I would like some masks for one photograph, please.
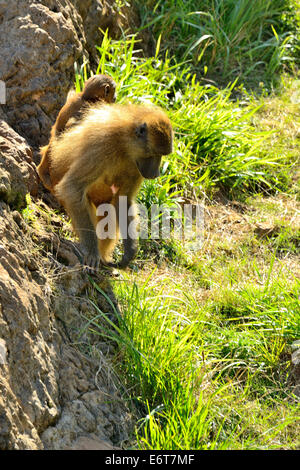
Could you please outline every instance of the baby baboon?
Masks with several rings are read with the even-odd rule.
[[[49,144],[41,148],[41,161],[37,169],[39,175],[45,187],[52,191],[58,180],[53,180],[51,172],[51,147],[53,139],[61,134],[65,130],[66,126],[69,126],[81,119],[83,114],[91,104],[99,102],[114,103],[116,96],[116,84],[110,76],[106,75],[95,75],[86,81],[83,91],[78,93],[72,90],[69,93],[65,104],[59,113],[55,123],[51,130],[51,135]]]

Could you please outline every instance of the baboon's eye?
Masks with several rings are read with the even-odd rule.
[[[148,124],[144,123],[143,124],[137,127],[136,132],[137,137],[144,139],[146,138],[147,134],[147,125]]]

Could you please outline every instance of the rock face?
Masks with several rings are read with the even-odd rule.
[[[58,415],[58,376],[54,366],[57,353],[54,340],[55,336],[54,322],[49,313],[42,289],[42,281],[30,260],[32,256],[29,251],[32,246],[30,239],[24,234],[25,228],[18,212],[11,213],[5,203],[0,204],[0,234],[1,238],[0,257],[0,330],[1,338],[6,349],[6,357],[1,366],[0,383],[1,390],[0,407],[0,449],[38,449],[43,447],[38,434],[38,428],[53,424]]]
[[[0,41],[1,45],[0,66],[0,80],[5,82],[7,93],[6,105],[3,107],[7,122],[32,145],[36,146],[47,143],[49,136],[49,131],[56,117],[57,112],[64,103],[67,93],[74,81],[74,62],[89,56],[92,62],[96,60],[96,53],[95,44],[101,44],[101,34],[99,28],[103,30],[108,29],[115,36],[119,35],[121,24],[125,29],[128,25],[125,17],[119,13],[115,1],[87,0],[83,2],[79,0],[41,0],[37,1],[17,0],[0,0]]]
[[[38,181],[35,167],[32,161],[32,152],[25,140],[14,131],[9,126],[6,122],[0,120],[0,198],[9,203],[21,208],[25,203],[25,197],[28,192],[35,194],[37,190]]]
[[[96,315],[94,303],[106,314],[113,315],[117,309],[117,303],[107,280],[97,277],[94,281],[104,290],[111,301],[92,285],[90,280],[78,265],[73,243],[61,234],[64,217],[56,216],[46,204],[37,198],[38,177],[32,155],[40,145],[48,141],[50,128],[73,82],[75,60],[85,56],[93,60],[94,44],[101,41],[99,27],[108,28],[112,34],[118,35],[121,18],[113,1],[88,0],[84,2],[77,0],[0,0],[0,78],[6,85],[6,105],[0,107],[0,449],[111,449],[128,440],[132,427],[130,414],[122,399],[119,382],[111,367],[110,358],[114,345],[101,340],[101,326],[95,327],[100,335],[88,330],[89,321]],[[30,193],[32,198],[29,207],[26,195]]]
[[[26,137],[30,144],[37,145],[46,141],[57,106],[62,105],[66,92],[73,80],[73,62],[83,54],[84,42],[80,40],[80,30],[83,34],[82,23],[80,17],[69,1],[53,1],[29,2],[25,0],[8,0],[0,3],[0,37],[1,47],[0,70],[0,79],[5,82],[7,93],[7,103],[4,107],[8,122],[17,132]]]
[[[30,176],[33,169],[25,142],[4,123],[3,127],[8,144],[0,147],[0,169],[6,173],[8,182],[4,200],[10,201],[10,206],[4,201],[0,202],[0,403],[0,449],[62,449],[81,446],[79,438],[98,448],[100,441],[109,447],[128,439],[129,414],[118,392],[117,379],[112,380],[113,374],[107,358],[111,346],[106,344],[106,349],[98,346],[99,337],[89,335],[85,326],[90,315],[96,315],[90,300],[91,292],[94,300],[104,312],[109,312],[111,307],[100,293],[94,290],[85,273],[77,266],[68,266],[68,262],[77,262],[72,249],[72,244],[54,233],[58,222],[53,215],[50,222],[51,226],[46,227],[41,215],[46,211],[45,205],[38,204],[35,212],[29,213],[27,223],[20,213],[11,207],[21,199],[10,196],[21,190],[22,198],[30,186]],[[81,330],[80,340],[94,349],[94,357],[86,354],[73,346]],[[102,286],[118,308],[108,283]],[[31,218],[34,222],[32,228],[28,222]]]

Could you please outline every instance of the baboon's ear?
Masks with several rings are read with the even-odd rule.
[[[150,157],[146,158],[141,158],[136,161],[137,166],[139,171],[144,178],[148,179],[152,179],[156,178],[160,176],[160,169],[161,157]]]

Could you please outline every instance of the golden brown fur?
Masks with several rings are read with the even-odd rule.
[[[63,203],[72,220],[75,229],[80,238],[86,264],[93,267],[97,267],[101,258],[104,263],[109,263],[111,254],[118,236],[118,227],[112,240],[99,240],[100,259],[98,254],[95,230],[96,223],[100,220],[96,215],[96,207],[103,203],[111,203],[118,209],[119,196],[128,196],[128,209],[134,202],[135,197],[144,178],[154,178],[159,176],[159,167],[162,155],[169,154],[172,150],[172,127],[169,119],[161,109],[151,106],[123,105],[102,105],[91,108],[79,124],[53,140],[51,153],[53,181],[58,181],[54,193]],[[125,240],[123,232],[124,256],[119,266],[125,267],[134,256],[137,250],[136,241],[129,239]],[[128,224],[135,219],[135,215],[128,217]]]
[[[82,118],[83,113],[94,103],[101,102],[111,103],[115,101],[115,95],[116,85],[113,79],[107,75],[95,75],[86,81],[83,91],[79,93],[70,90],[65,104],[59,113],[55,123],[51,130],[51,135],[49,144],[40,149],[42,157],[39,165],[37,169],[39,175],[45,187],[52,191],[59,180],[53,178],[51,170],[51,146],[53,139],[62,133],[66,127],[75,123]]]

